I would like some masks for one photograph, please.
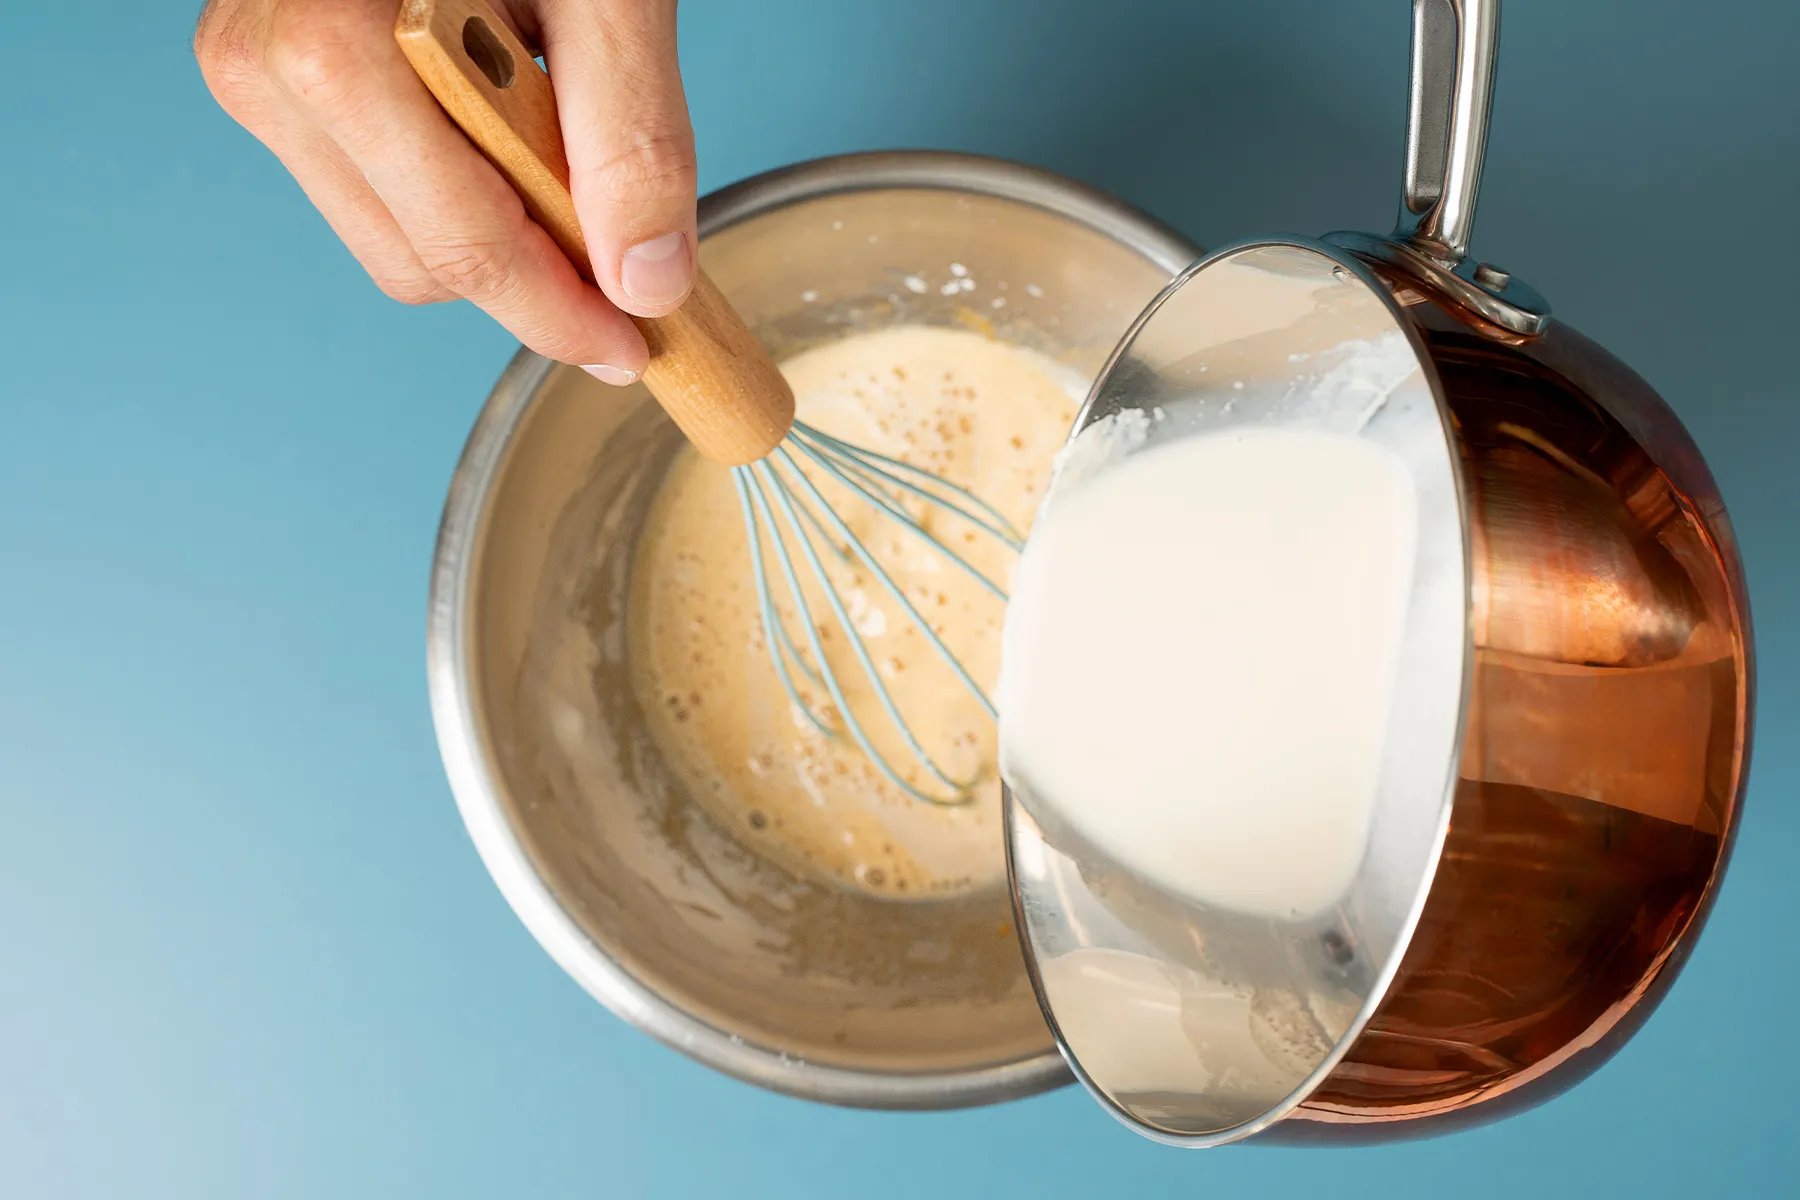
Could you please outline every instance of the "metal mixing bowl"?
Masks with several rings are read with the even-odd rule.
[[[812,884],[749,852],[685,795],[646,733],[629,682],[624,609],[633,542],[680,436],[642,388],[608,391],[583,374],[521,351],[499,381],[476,424],[452,483],[435,556],[427,651],[434,719],[455,798],[481,857],[520,919],[566,971],[617,1015],[696,1059],[739,1078],[803,1098],[869,1107],[942,1108],[996,1102],[1059,1086],[1070,1078],[1047,1030],[1023,965],[1005,885],[943,901],[888,901]],[[763,175],[706,197],[699,212],[704,266],[778,358],[855,331],[909,323],[971,328],[1046,352],[1092,379],[1137,314],[1199,250],[1174,233],[1109,198],[1048,174],[992,160],[922,152],[827,158]]]

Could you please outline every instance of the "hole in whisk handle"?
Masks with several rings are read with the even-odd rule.
[[[469,16],[463,25],[462,36],[463,49],[469,58],[494,87],[501,89],[511,88],[516,77],[516,67],[513,55],[488,23],[479,16]]]

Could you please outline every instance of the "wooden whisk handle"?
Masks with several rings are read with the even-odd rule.
[[[394,33],[401,48],[439,104],[506,177],[534,216],[587,278],[594,276],[569,187],[570,177],[551,80],[486,0],[403,0]],[[692,293],[677,311],[660,318],[634,320],[648,342],[651,358],[643,379],[654,396],[703,455],[732,466],[764,458],[786,435],[794,421],[794,396],[771,358],[704,271],[697,273]]]

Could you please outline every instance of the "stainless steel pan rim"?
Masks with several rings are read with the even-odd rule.
[[[1358,1007],[1330,1049],[1286,1094],[1252,1118],[1204,1135],[1158,1128],[1130,1111],[1084,1070],[1059,1023],[1034,940],[1028,937],[1027,968],[1051,1031],[1078,1081],[1112,1118],[1147,1139],[1176,1148],[1212,1148],[1251,1138],[1291,1115],[1339,1065],[1383,1001],[1414,935],[1440,861],[1452,812],[1462,742],[1458,740],[1444,758],[1442,785],[1426,791],[1434,804],[1416,814],[1420,846],[1415,875],[1398,882],[1401,901],[1392,917],[1392,948],[1381,956]],[[1431,403],[1414,418],[1445,429],[1442,488],[1428,493],[1453,516],[1456,535],[1444,549],[1453,549],[1461,597],[1470,596],[1469,515],[1462,465],[1450,451],[1451,418],[1433,357],[1390,290],[1355,254],[1328,241],[1295,235],[1252,237],[1217,247],[1181,273],[1148,305],[1121,340],[1075,420],[1076,433],[1116,410],[1129,389],[1112,382],[1143,332],[1155,324],[1159,312],[1193,280],[1211,268],[1269,250],[1292,251],[1332,263],[1345,282],[1383,311],[1418,363]],[[1003,810],[1014,910],[1021,931],[1034,929],[1031,908],[1050,909],[1040,885],[1018,870],[1015,857],[1024,842],[1042,840],[1028,816],[1021,813],[1019,797],[1009,790]],[[1463,730],[1468,720],[1474,652],[1470,608],[1465,604],[1456,651],[1436,667],[1456,681],[1453,729]]]

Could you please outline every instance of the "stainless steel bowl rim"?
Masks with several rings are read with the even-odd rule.
[[[893,1109],[942,1109],[990,1104],[1035,1094],[1070,1083],[1069,1069],[1057,1052],[977,1070],[889,1074],[823,1066],[750,1043],[679,1010],[624,969],[572,920],[540,876],[507,818],[498,779],[486,757],[476,713],[468,632],[472,611],[471,585],[476,547],[509,442],[556,364],[522,348],[499,378],[472,430],[448,490],[434,555],[427,622],[427,670],[431,707],[441,753],[457,806],[480,858],[516,915],[557,964],[605,1007],[654,1038],[727,1075],[791,1096],[850,1106]],[[982,156],[923,151],[890,151],[828,157],[770,171],[711,193],[700,201],[699,226],[702,239],[771,210],[829,195],[910,188],[962,192],[1015,201],[1070,218],[1141,254],[1173,276],[1198,258],[1199,249],[1164,224],[1094,189],[1035,168]]]

